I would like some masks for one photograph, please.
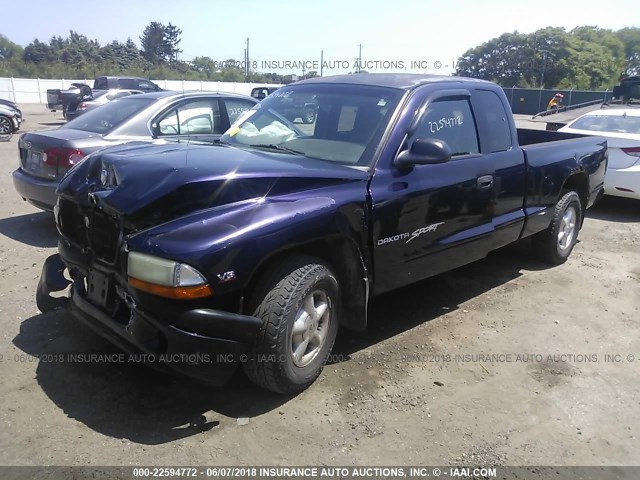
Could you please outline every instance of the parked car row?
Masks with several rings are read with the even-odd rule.
[[[68,90],[52,89],[47,89],[47,108],[53,112],[61,110],[65,119],[70,119],[75,117],[78,113],[72,113],[70,117],[68,112],[76,112],[77,106],[82,102],[90,101],[96,99],[98,95],[107,90],[125,90],[141,92],[154,92],[162,90],[159,86],[147,79],[136,77],[123,77],[101,76],[95,78],[94,82],[93,89],[86,83],[72,83]]]

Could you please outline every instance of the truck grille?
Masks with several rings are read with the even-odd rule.
[[[91,246],[97,257],[110,263],[115,263],[119,247],[120,235],[120,231],[119,224],[116,219],[108,216],[102,212],[96,210],[92,213],[89,231],[91,242]]]
[[[118,219],[109,216],[97,209],[83,209],[76,204],[67,200],[60,199],[59,210],[59,227],[63,235],[82,248],[86,248],[92,251],[97,258],[111,264],[116,262],[119,249],[121,232]]]

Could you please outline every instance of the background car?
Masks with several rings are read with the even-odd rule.
[[[640,200],[640,108],[616,108],[595,110],[580,117],[558,130],[564,132],[602,136],[607,139],[609,160],[605,177],[605,194],[609,195],[636,199]]]
[[[17,113],[19,118],[19,122],[22,123],[24,119],[23,118],[23,114],[21,110],[15,102],[5,99],[1,99],[0,97],[0,107],[8,107],[11,109],[15,110]]]
[[[161,92],[125,96],[86,113],[57,129],[23,134],[19,142],[19,168],[13,172],[14,187],[23,199],[44,210],[52,210],[56,200],[55,191],[60,180],[71,167],[85,156],[102,148],[134,141],[186,137],[211,141],[220,137],[238,117],[255,105],[258,101],[250,97],[228,93],[200,92]]]
[[[70,104],[66,112],[66,119],[70,121],[87,112],[105,104],[113,100],[134,94],[140,94],[144,92],[137,90],[115,89],[104,91],[94,91],[91,97],[76,104]]]
[[[305,124],[312,124],[315,120],[317,113],[317,104],[314,98],[304,99],[305,100],[298,99],[294,102],[292,98],[287,108],[282,110],[282,114],[289,120],[294,123],[298,118]],[[251,92],[251,97],[261,100],[272,94],[282,87],[263,86],[253,88]]]
[[[280,88],[281,87],[263,86],[261,87],[254,87],[251,92],[251,97],[252,97],[258,100],[262,100]]]
[[[22,114],[20,110],[3,103],[4,104],[0,104],[0,135],[4,139],[8,138],[12,134],[18,131],[22,122]]]

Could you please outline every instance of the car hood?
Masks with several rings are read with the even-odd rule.
[[[350,182],[364,181],[368,179],[368,171],[285,153],[274,153],[220,145],[199,146],[180,144],[155,145],[141,144],[114,147],[92,154],[73,168],[63,179],[58,188],[59,195],[82,205],[96,204],[107,212],[126,217],[137,223],[137,228],[161,223],[195,211],[250,199],[265,198]]]
[[[20,115],[19,111],[15,108],[7,106],[3,104],[0,104],[0,114],[11,116]]]

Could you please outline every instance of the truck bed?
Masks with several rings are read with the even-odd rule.
[[[603,189],[607,154],[607,141],[603,137],[553,131],[517,129],[519,143],[524,155],[527,169],[526,194],[524,207],[528,217],[526,230],[523,236],[540,230],[539,221],[542,225],[548,221],[546,210],[553,208],[564,185],[559,185],[553,179],[567,178],[575,173],[583,172],[588,194],[583,200],[585,208],[591,206],[597,198],[597,194]]]

